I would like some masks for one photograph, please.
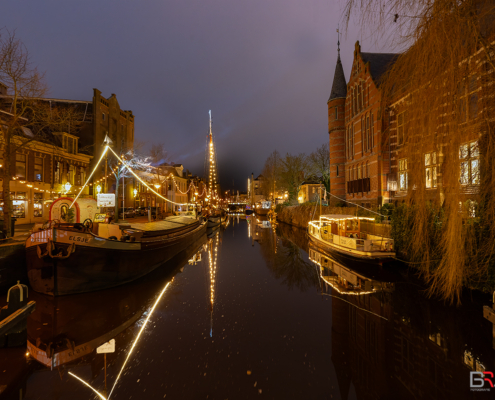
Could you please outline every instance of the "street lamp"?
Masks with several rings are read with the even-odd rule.
[[[98,185],[96,188],[97,193],[100,194],[102,187],[101,189],[101,185]]]
[[[64,186],[64,188],[67,194],[68,191],[69,192],[72,186],[70,182],[66,182]]]

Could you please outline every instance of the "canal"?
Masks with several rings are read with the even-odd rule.
[[[394,265],[366,268],[339,260],[309,244],[305,231],[281,224],[275,228],[249,217],[233,216],[228,224],[195,243],[164,266],[139,281],[105,291],[54,298],[30,292],[29,299],[37,302],[36,310],[28,319],[28,348],[2,349],[1,368],[3,375],[0,390],[14,399],[253,399],[464,399],[493,397],[494,391],[473,391],[470,387],[470,371],[494,371],[493,325],[483,317],[483,304],[489,304],[484,297],[467,294],[461,307],[449,306],[426,296],[422,286],[405,267]],[[114,339],[115,352],[97,353],[97,346]]]

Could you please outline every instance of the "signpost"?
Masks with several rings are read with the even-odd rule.
[[[97,194],[97,207],[115,207],[115,194],[113,193],[104,193],[100,194]]]
[[[99,347],[97,349],[97,353],[101,354],[102,352],[104,355],[104,365],[105,385],[105,397],[107,393],[107,382],[106,375],[107,377],[106,368],[106,354],[109,353],[114,353],[115,351],[115,339],[111,339],[110,341],[105,343]]]

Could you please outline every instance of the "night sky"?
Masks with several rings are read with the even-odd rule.
[[[93,88],[99,88],[105,98],[115,93],[122,109],[132,110],[135,116],[135,140],[145,142],[148,147],[153,143],[164,143],[172,161],[201,176],[204,170],[206,136],[208,132],[208,110],[212,109],[214,138],[216,142],[220,181],[224,190],[235,188],[246,191],[247,176],[260,174],[267,156],[275,149],[283,153],[310,152],[323,143],[328,143],[326,102],[330,93],[337,55],[337,25],[342,23],[343,2],[327,0],[148,0],[144,1],[106,0],[69,1],[65,0],[4,0],[2,4],[0,26],[17,30],[17,35],[27,46],[33,63],[45,72],[50,97],[91,101]],[[341,53],[346,79],[349,75],[355,41],[360,40],[363,51],[391,51],[383,46],[379,48],[360,31],[359,26],[352,25],[341,41]]]

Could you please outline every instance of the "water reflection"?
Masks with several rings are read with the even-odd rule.
[[[46,367],[63,371],[66,366],[81,365],[90,362],[93,377],[98,376],[102,358],[95,355],[95,350],[104,343],[123,333],[130,327],[134,326],[140,328],[129,349],[125,351],[126,356],[112,386],[109,397],[118,381],[155,308],[177,273],[182,272],[184,264],[201,261],[201,255],[207,238],[203,238],[191,244],[187,248],[165,264],[147,276],[133,283],[98,292],[55,297],[36,294],[37,309],[28,319],[28,336],[27,347],[30,357]],[[95,391],[92,386],[70,371],[70,374]],[[99,397],[105,397],[96,391]]]
[[[297,289],[303,292],[318,285],[318,276],[313,265],[307,261],[307,257],[301,247],[296,244],[305,242],[304,247],[307,247],[307,242],[304,231],[298,230],[292,231],[291,227],[284,224],[278,225],[276,229],[270,228],[263,226],[263,222],[257,221],[259,224],[253,224],[255,241],[259,243],[262,256],[264,259],[268,268],[275,278],[280,281],[291,290]]]
[[[493,371],[492,325],[483,318],[481,302],[465,299],[462,308],[450,307],[425,297],[423,288],[407,277],[407,271],[397,266],[383,267],[340,260],[308,243],[306,231],[281,224],[271,228],[254,217],[234,216],[229,224],[208,232],[208,236],[172,261],[168,270],[158,270],[141,281],[101,292],[55,298],[37,295],[38,309],[28,322],[28,339],[38,367],[28,378],[26,399],[78,399],[97,398],[85,384],[68,375],[69,371],[104,395],[104,358],[94,350],[109,338],[116,337],[116,353],[108,354],[108,389],[116,386],[111,399],[170,398],[221,398],[250,399],[257,396],[268,398],[370,399],[472,399],[484,394],[469,391],[469,372],[477,370]],[[173,277],[173,284],[163,291]]]
[[[355,388],[357,398],[446,399],[475,398],[481,393],[469,391],[469,370],[493,370],[494,351],[489,345],[491,341],[491,324],[482,318],[482,305],[469,304],[460,308],[450,307],[425,297],[422,288],[411,282],[388,282],[394,275],[386,270],[361,270],[359,265],[344,265],[328,253],[310,244],[310,259],[320,270],[322,295],[332,295],[332,358],[338,378],[341,399],[347,399],[352,384]]]

